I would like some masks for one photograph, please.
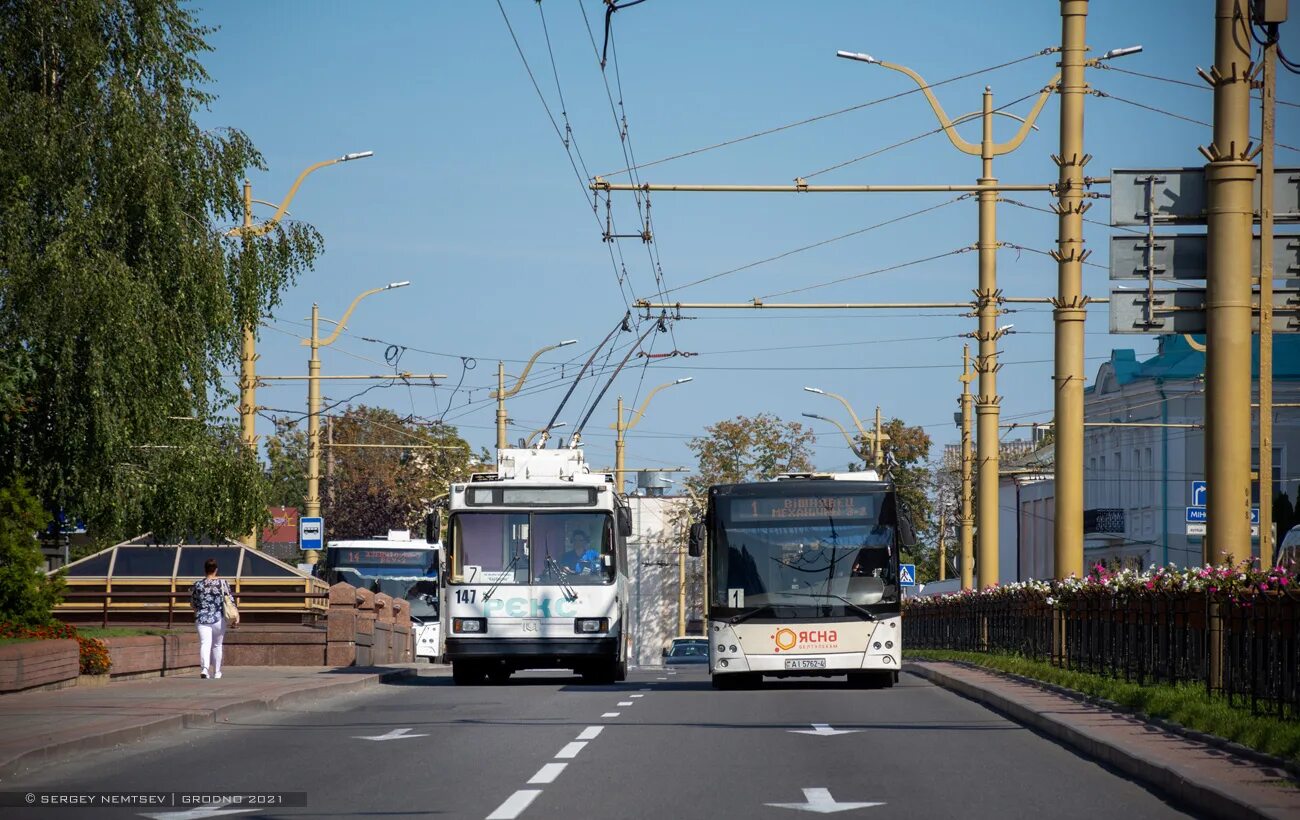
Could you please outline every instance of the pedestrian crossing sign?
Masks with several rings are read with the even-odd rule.
[[[900,564],[899,577],[899,582],[901,586],[914,586],[916,583],[916,568],[915,564]]]

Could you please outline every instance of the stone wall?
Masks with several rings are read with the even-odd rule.
[[[74,685],[79,673],[79,647],[77,641],[69,639],[23,641],[0,645],[0,693],[14,692],[41,687],[55,687],[61,685]]]
[[[413,659],[413,641],[409,604],[342,583],[331,586],[327,622],[326,664],[332,666],[362,666],[409,661]]]
[[[108,650],[111,663],[109,673],[112,678],[150,677],[191,672],[200,666],[198,634],[182,632],[163,636],[137,636],[106,638],[102,640]]]

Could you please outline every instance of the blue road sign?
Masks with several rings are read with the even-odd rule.
[[[900,564],[899,577],[899,582],[901,586],[914,586],[916,583],[916,569],[915,564]]]
[[[300,550],[323,550],[323,517],[303,517],[299,519],[300,527]]]
[[[1186,523],[1208,523],[1207,508],[1204,506],[1186,506]],[[1251,526],[1258,526],[1260,518],[1259,512],[1259,508],[1251,508]]]
[[[1207,481],[1192,481],[1192,505],[1203,507],[1207,504]]]

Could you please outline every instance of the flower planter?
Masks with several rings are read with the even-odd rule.
[[[74,685],[77,679],[79,670],[79,649],[77,641],[66,639],[54,640],[32,640],[0,645],[0,693],[16,692],[41,687],[51,688]]]

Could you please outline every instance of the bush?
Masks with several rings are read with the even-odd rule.
[[[19,478],[0,489],[0,620],[33,626],[50,623],[53,609],[61,600],[63,581],[60,576],[46,576],[42,567],[44,560],[34,534],[44,527],[47,517],[39,502]]]
[[[81,674],[107,674],[111,667],[111,660],[105,643],[98,639],[79,635],[75,627],[69,624],[55,622],[34,626],[5,621],[0,623],[0,638],[20,638],[49,640],[56,639],[76,639],[79,645],[79,665]]]

